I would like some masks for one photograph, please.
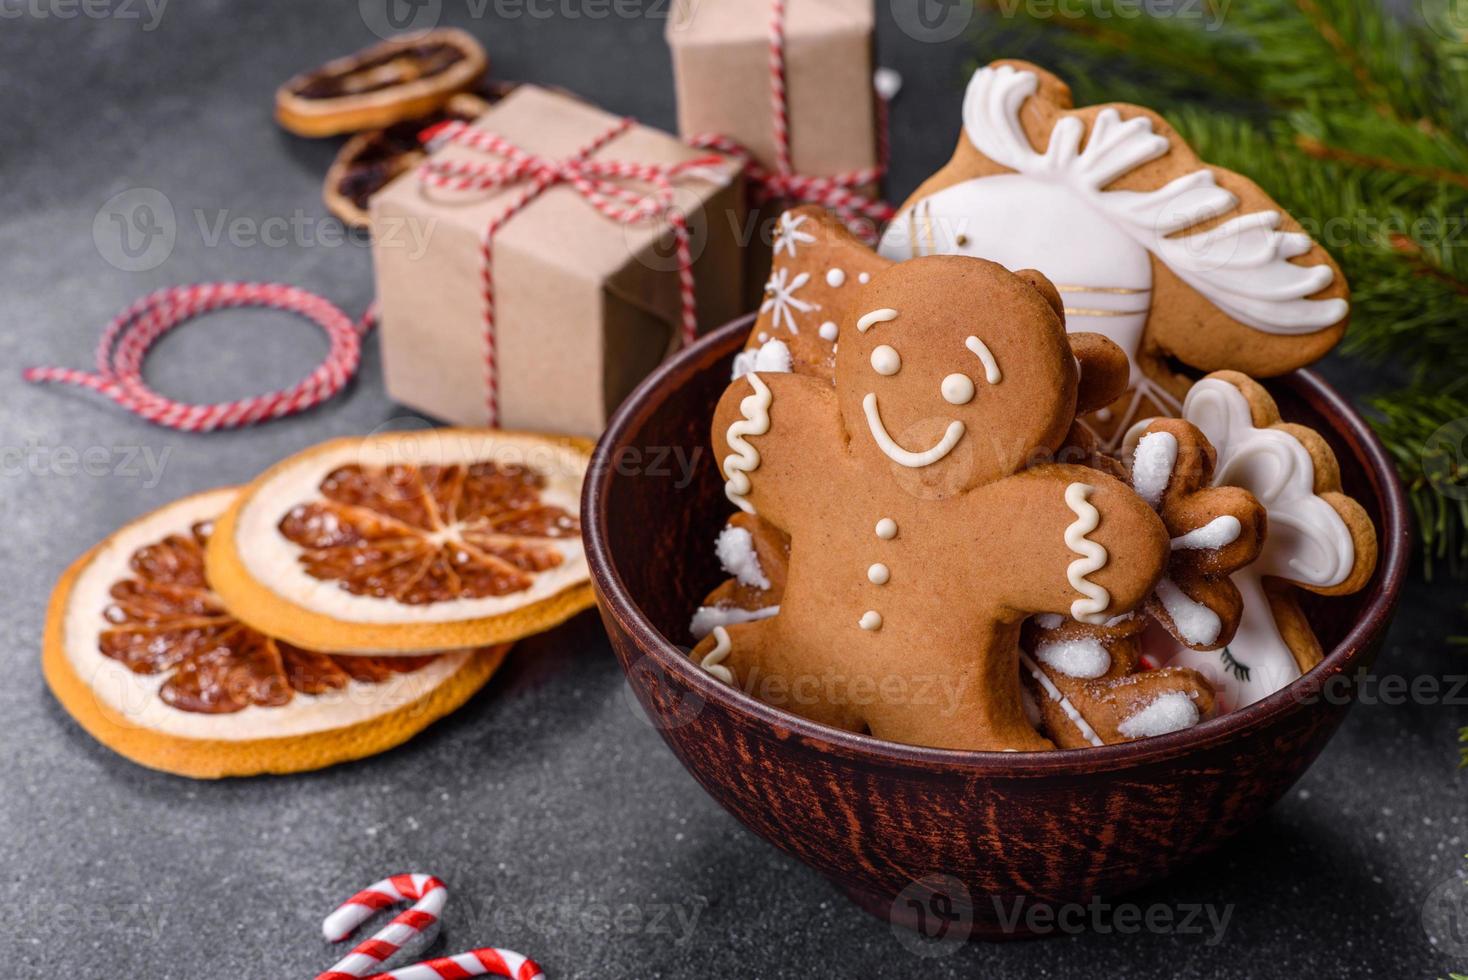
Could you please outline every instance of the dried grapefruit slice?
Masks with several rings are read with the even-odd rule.
[[[237,497],[232,487],[184,498],[125,526],[74,563],[58,582],[49,607],[43,651],[43,671],[58,700],[92,736],[129,759],[156,769],[199,778],[305,771],[374,754],[403,742],[468,699],[497,669],[508,647],[393,659],[331,655],[275,639],[237,621],[210,586],[203,559],[215,518]]]
[[[251,483],[221,520],[208,548],[208,575],[230,609],[259,630],[311,649],[397,655],[510,641],[549,628],[593,604],[576,511],[592,444],[585,440],[485,430],[435,429],[329,441],[280,462]]]
[[[426,115],[443,106],[453,94],[470,89],[486,71],[489,62],[482,46],[470,35],[458,29],[442,28],[417,36],[386,41],[289,79],[276,92],[276,119],[288,131],[304,137],[322,137],[384,127],[403,120]]]

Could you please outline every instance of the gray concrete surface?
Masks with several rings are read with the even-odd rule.
[[[914,948],[817,878],[744,831],[696,787],[631,704],[598,622],[589,615],[517,649],[512,664],[458,715],[397,752],[316,775],[203,784],[152,773],[117,758],[84,735],[44,690],[37,657],[47,592],[66,563],[122,522],[178,495],[247,479],[272,460],[327,437],[364,431],[411,416],[385,399],[375,349],[350,394],[305,417],[246,431],[197,438],[158,430],[81,393],[22,386],[19,368],[39,362],[85,366],[103,322],[148,288],[209,279],[284,280],[322,293],[355,312],[371,298],[370,258],[361,242],[328,245],[318,187],[335,145],[289,138],[271,122],[272,89],[294,71],[373,40],[357,3],[320,0],[152,0],[3,0],[0,4],[0,362],[8,376],[0,388],[0,665],[0,975],[21,978],[307,978],[335,960],[318,924],[337,901],[384,873],[421,868],[446,878],[454,891],[439,952],[495,943],[535,955],[553,977],[1432,977],[1468,967],[1468,914],[1462,913],[1466,792],[1452,743],[1468,712],[1460,705],[1361,705],[1300,786],[1253,831],[1131,903],[1173,910],[1206,903],[1228,926],[1200,933],[1080,934],[1021,944]],[[497,76],[564,85],[657,126],[672,126],[673,99],[658,0],[603,5],[594,0],[442,2],[444,20],[468,27],[489,45]],[[309,328],[287,317],[244,312],[218,316],[165,340],[148,370],[161,389],[187,398],[222,398],[293,381],[325,348]],[[950,153],[970,48],[961,39],[922,44],[902,29],[883,0],[881,60],[903,71],[907,85],[894,111],[894,195],[900,198]],[[1463,658],[1441,644],[1461,588],[1413,585],[1379,668],[1406,677],[1463,673]],[[143,188],[161,192],[177,217],[174,251],[145,272],[117,268],[117,233],[93,230],[108,199]],[[213,238],[221,219],[260,228],[271,218],[299,223],[279,244]],[[1332,360],[1327,373],[1356,397],[1368,390],[1372,372]],[[102,475],[72,475],[66,453],[97,447]],[[1424,911],[1441,920],[1435,946],[1422,926]]]

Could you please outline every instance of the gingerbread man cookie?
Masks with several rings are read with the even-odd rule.
[[[771,372],[791,371],[831,379],[839,337],[838,320],[845,296],[892,264],[856,238],[840,220],[820,206],[806,205],[780,214],[776,225],[770,277],[766,284],[757,319],[744,352],[736,357],[734,372],[735,378],[751,370]]]
[[[1029,723],[1020,700],[1019,631],[1027,616],[1050,612],[1099,623],[1139,606],[1152,591],[1169,557],[1168,534],[1153,510],[1121,481],[1090,468],[1049,462],[1073,425],[1083,364],[1072,350],[1053,292],[1037,273],[1016,275],[991,262],[960,256],[918,258],[875,274],[855,291],[840,320],[834,385],[806,375],[749,373],[729,386],[714,413],[713,440],[730,501],[790,535],[789,569],[778,615],[717,628],[692,651],[693,660],[715,675],[824,724],[900,742],[950,748],[1037,751],[1054,747]]]
[[[1135,491],[1159,512],[1172,541],[1168,568],[1144,610],[1098,627],[1043,615],[1025,627],[1026,681],[1047,731],[1058,744],[1067,747],[1106,744],[1188,728],[1212,714],[1215,704],[1212,686],[1200,673],[1182,666],[1143,670],[1143,636],[1152,621],[1193,649],[1210,650],[1225,646],[1233,637],[1241,611],[1241,598],[1227,576],[1256,559],[1264,541],[1266,520],[1262,506],[1244,489],[1211,485],[1216,455],[1201,431],[1183,420],[1153,420],[1138,431],[1127,477]]]
[[[881,239],[880,251],[893,260],[936,253],[972,255],[1044,272],[1063,292],[1069,328],[1104,333],[1128,352],[1133,364],[1131,392],[1088,420],[1113,450],[1134,419],[1177,413],[1190,380],[1169,368],[1169,358],[1201,371],[1235,369],[1259,378],[1282,374],[1319,359],[1339,341],[1346,327],[1348,287],[1333,259],[1257,185],[1238,174],[1206,164],[1159,115],[1142,107],[1120,104],[1073,108],[1069,88],[1053,75],[1023,61],[998,61],[973,75],[963,105],[963,133],[953,159],[913,194]]]
[[[1240,595],[1238,627],[1231,641],[1218,652],[1206,652],[1208,644],[1177,642],[1162,645],[1160,655],[1171,663],[1200,670],[1213,682],[1226,711],[1248,705],[1288,685],[1321,661],[1322,649],[1292,593],[1291,585],[1327,595],[1349,594],[1363,588],[1375,568],[1377,549],[1375,528],[1362,506],[1341,491],[1340,472],[1333,452],[1319,434],[1304,426],[1282,422],[1275,402],[1260,385],[1240,373],[1224,371],[1204,377],[1188,392],[1182,415],[1202,432],[1217,453],[1211,481],[1217,487],[1240,487],[1252,494],[1267,512],[1268,531],[1257,558],[1231,573],[1230,579]],[[1138,424],[1127,437],[1128,446],[1139,446],[1150,425]],[[1192,540],[1222,541],[1216,528],[1200,527]],[[1180,640],[1198,639],[1185,630],[1174,631]],[[1220,558],[1220,571],[1231,563]]]

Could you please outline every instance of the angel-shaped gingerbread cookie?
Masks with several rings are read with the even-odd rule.
[[[1183,420],[1157,419],[1140,428],[1126,474],[1134,490],[1159,512],[1171,539],[1168,569],[1142,611],[1099,626],[1043,615],[1025,626],[1023,674],[1047,734],[1063,747],[1108,744],[1188,728],[1214,713],[1215,699],[1212,684],[1196,670],[1180,666],[1145,670],[1142,659],[1144,633],[1153,622],[1191,649],[1217,650],[1231,641],[1241,616],[1241,597],[1227,576],[1256,560],[1265,538],[1266,520],[1262,506],[1243,488],[1212,485],[1216,455],[1201,431]]]
[[[991,262],[956,255],[902,262],[857,287],[841,318],[834,386],[807,375],[749,373],[729,386],[715,411],[713,441],[730,500],[790,535],[789,568],[778,615],[715,629],[691,654],[709,672],[759,694],[779,686],[788,707],[819,722],[896,741],[947,748],[1041,750],[1053,747],[1028,722],[1020,699],[1019,627],[1032,614],[1052,612],[1099,623],[1138,606],[1152,592],[1169,556],[1167,532],[1151,507],[1119,480],[1087,467],[1050,462],[1073,424],[1087,350],[1068,339],[1054,289],[1036,273],[1014,274]]]
[[[1168,367],[1170,358],[1203,372],[1231,368],[1259,378],[1279,375],[1317,360],[1340,340],[1348,318],[1347,286],[1336,263],[1258,186],[1238,174],[1205,164],[1158,114],[1126,103],[1073,108],[1069,88],[1053,75],[1023,61],[999,61],[979,70],[970,82],[962,109],[963,133],[953,159],[914,193],[884,234],[879,250],[893,260],[936,253],[977,255],[1013,268],[1034,267],[1051,278],[1064,296],[1069,329],[1102,332],[1126,350],[1133,363],[1132,387],[1125,397],[1088,420],[1112,450],[1134,419],[1178,414],[1189,379]]]
[[[1239,623],[1232,640],[1222,647],[1193,642],[1188,629],[1173,629],[1173,637],[1150,638],[1146,649],[1162,661],[1199,670],[1214,683],[1224,711],[1246,706],[1288,685],[1322,660],[1322,648],[1292,592],[1296,586],[1325,595],[1346,595],[1364,587],[1376,567],[1377,544],[1374,526],[1362,506],[1342,492],[1339,467],[1333,452],[1319,434],[1305,426],[1282,422],[1275,402],[1260,384],[1237,372],[1222,371],[1208,376],[1194,384],[1183,405],[1183,416],[1206,436],[1218,459],[1210,480],[1215,486],[1243,488],[1259,501],[1267,514],[1268,531],[1257,558],[1231,572],[1230,581],[1239,593]],[[1206,633],[1210,621],[1179,604],[1172,621],[1185,617]],[[1126,445],[1140,447],[1152,424],[1138,424],[1128,436]],[[1201,529],[1198,535],[1219,540],[1215,532]]]

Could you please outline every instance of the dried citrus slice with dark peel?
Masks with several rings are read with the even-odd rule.
[[[232,487],[185,498],[127,525],[73,564],[60,580],[51,599],[44,642],[43,670],[56,698],[93,737],[129,759],[152,768],[200,779],[304,771],[378,753],[404,741],[464,703],[496,671],[508,647],[455,651],[409,658],[334,655],[284,642],[240,623],[209,585],[204,557],[214,520],[238,495]]]
[[[473,37],[458,29],[445,28],[408,38],[386,41],[290,79],[276,93],[276,118],[283,127],[299,136],[320,137],[378,129],[405,120],[426,116],[442,107],[455,94],[472,88],[488,67],[486,52]]]
[[[207,551],[208,575],[232,612],[260,630],[310,649],[398,655],[511,641],[548,628],[594,604],[576,511],[592,444],[586,440],[485,430],[435,429],[329,441],[277,464],[248,486],[222,519]]]
[[[438,111],[354,136],[343,146],[329,170],[324,184],[323,199],[328,209],[347,226],[362,229],[370,228],[368,206],[372,197],[396,178],[414,169],[427,158],[419,138],[424,130],[447,121],[469,122],[478,118],[516,87],[516,83],[489,83],[479,92],[456,94]]]

